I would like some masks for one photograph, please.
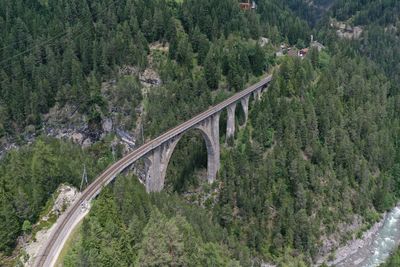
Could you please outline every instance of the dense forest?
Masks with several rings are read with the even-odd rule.
[[[102,93],[102,82],[117,79],[116,102],[136,118],[133,108],[142,103],[144,108],[142,119],[145,140],[152,138],[251,84],[266,72],[273,72],[273,81],[261,101],[251,103],[249,123],[239,130],[232,142],[225,142],[226,113],[221,116],[221,168],[216,182],[210,186],[202,178],[208,157],[200,134],[190,133],[181,140],[168,168],[166,191],[159,193],[147,194],[135,175],[120,176],[94,202],[91,212],[82,224],[72,246],[63,260],[65,266],[258,266],[264,261],[289,266],[308,266],[321,255],[324,240],[338,232],[340,226],[352,223],[355,216],[361,216],[364,229],[379,219],[381,213],[391,208],[400,199],[400,9],[398,1],[312,1],[258,0],[256,10],[240,10],[237,0],[106,0],[18,1],[0,0],[0,144],[15,140],[22,145],[27,134],[43,134],[43,120],[53,105],[72,105],[88,118],[91,131],[96,132],[107,112],[107,101]],[[32,144],[6,154],[0,161],[0,257],[11,254],[27,222],[34,224],[59,184],[66,183],[79,187],[83,165],[89,170],[89,178],[93,179],[113,161],[110,144],[114,136],[110,136],[85,149],[69,142],[40,137]],[[142,94],[138,77],[124,76],[119,71],[122,66],[133,66],[140,71],[151,68],[158,72],[163,83]],[[283,42],[301,49],[308,46],[312,33],[326,45],[326,50],[311,49],[306,58],[276,57],[275,53]],[[330,18],[361,26],[364,30],[361,40],[340,40],[329,24]],[[151,49],[153,43],[164,43],[166,50]],[[270,44],[260,46],[259,37],[268,37]],[[396,253],[387,266],[395,266]],[[243,119],[238,107],[237,125]],[[122,157],[122,149],[118,149],[116,157]],[[346,232],[340,239],[344,241],[349,236]],[[132,118],[130,128],[137,126]]]
[[[233,34],[239,38],[251,38],[256,39],[262,34],[270,36],[277,42],[286,38],[292,43],[308,39],[309,27],[278,1],[259,1],[259,8],[261,15],[241,12],[236,0],[210,1],[185,1],[181,6],[174,1],[156,0],[147,1],[135,0],[123,0],[85,1],[67,0],[59,2],[52,1],[2,0],[0,4],[0,39],[2,46],[0,51],[1,77],[0,82],[0,138],[24,134],[27,130],[40,132],[43,116],[56,102],[61,105],[68,103],[77,106],[82,113],[87,114],[92,124],[98,123],[103,102],[100,92],[99,82],[116,75],[117,66],[131,65],[143,70],[147,65],[148,44],[154,41],[168,42],[170,45],[168,65],[164,69],[178,71],[166,74],[177,83],[186,78],[195,83],[187,74],[193,71],[194,65],[192,53],[198,53],[197,62],[209,66],[216,56],[221,56],[216,51],[222,49],[226,38]],[[239,88],[242,82],[243,74],[247,72],[253,62],[231,62],[249,59],[229,57],[223,70],[233,77],[232,87]],[[207,84],[210,89],[215,89],[218,71],[212,74],[210,68],[206,68]],[[257,51],[252,51],[254,59],[260,59],[256,55]],[[173,68],[175,61],[180,67]],[[222,66],[211,66],[216,69]]]
[[[22,226],[25,221],[35,223],[46,202],[61,183],[65,183],[73,185],[79,188],[82,172],[85,164],[89,170],[88,177],[92,179],[108,166],[112,159],[111,151],[107,142],[100,142],[88,149],[84,151],[79,147],[69,142],[43,138],[38,140],[31,146],[23,148],[17,151],[12,151],[1,161],[0,166],[1,173],[0,180],[0,193],[1,191],[0,206],[0,251],[8,253],[14,247],[17,237],[22,231]]]
[[[163,81],[163,86],[149,93],[146,106],[145,135],[150,138],[186,119],[227,96],[230,92],[220,93],[216,98],[210,95],[221,85],[231,91],[240,90],[253,75],[261,75],[267,68],[269,59],[256,41],[267,28],[261,27],[260,17],[254,13],[243,13],[234,0],[217,1],[185,2],[181,5],[173,1],[61,1],[4,1],[0,5],[1,42],[0,61],[0,139],[3,144],[13,139],[23,144],[25,134],[41,134],[43,116],[55,105],[72,105],[88,118],[91,130],[96,131],[106,110],[104,97],[101,92],[101,82],[117,76],[118,80],[116,105],[124,104],[123,99],[129,99],[134,106],[143,97],[137,94],[137,81],[118,76],[118,68],[127,64],[142,70],[148,66],[149,43],[156,41],[169,43],[168,55],[161,53],[155,65]],[[46,140],[25,149],[11,153],[2,160],[1,189],[4,193],[1,199],[2,215],[1,239],[0,250],[9,253],[14,245],[18,234],[22,233],[21,226],[26,219],[35,222],[41,208],[61,181],[77,185],[84,162],[91,168],[91,178],[108,164],[95,165],[96,160],[107,154],[110,163],[110,148],[103,144],[96,145],[98,151],[82,151],[67,144]],[[262,22],[273,25],[276,41],[287,39],[297,41],[300,35],[306,37],[309,27],[302,31],[293,28],[305,23],[300,20],[287,8],[274,2],[265,1],[259,5],[265,14],[275,8],[282,10],[276,17],[264,18]],[[63,166],[59,161],[71,158]],[[91,158],[85,161],[79,157]],[[193,102],[199,103],[193,108]]]
[[[248,266],[255,256],[272,261],[287,262],[298,261],[308,265],[318,253],[320,237],[333,233],[340,222],[351,221],[353,214],[359,214],[371,223],[377,219],[379,214],[392,206],[400,194],[399,158],[400,121],[394,112],[395,99],[388,96],[383,88],[387,87],[388,79],[368,60],[358,58],[345,59],[340,53],[325,62],[319,57],[315,68],[309,60],[288,60],[283,62],[267,94],[253,109],[251,115],[251,124],[244,129],[233,148],[224,153],[223,166],[219,177],[220,189],[215,203],[208,201],[204,213],[190,213],[185,209],[193,209],[192,205],[178,204],[170,196],[161,204],[175,210],[172,212],[153,203],[143,212],[141,199],[126,202],[126,190],[131,191],[128,185],[122,186],[117,182],[113,188],[113,194],[108,191],[98,202],[109,201],[116,213],[125,218],[118,224],[115,220],[105,221],[104,212],[93,210],[92,214],[84,224],[78,244],[65,261],[72,266],[79,262],[94,263],[107,267],[110,260],[124,262],[128,265],[140,262],[142,266],[153,266],[159,264],[173,265],[178,262],[191,259],[193,251],[184,252],[188,245],[185,240],[191,236],[197,236],[195,244],[198,264],[202,265],[201,247],[211,241],[230,248],[231,257],[235,258],[241,266]],[[136,222],[144,229],[139,237],[124,240],[110,237],[113,229],[137,229]],[[117,251],[110,248],[107,243],[94,247],[89,244],[101,244],[95,235],[99,223],[106,229],[104,241],[126,242],[113,245]],[[164,238],[171,241],[177,257],[168,258],[165,254],[168,248],[151,243]],[[187,221],[197,232],[193,234],[194,229],[177,231],[169,222],[179,219]],[[129,248],[129,253],[119,254],[118,260],[113,257],[121,246]],[[223,255],[213,255],[210,260],[221,263],[216,265],[223,266]],[[153,201],[167,196],[153,193]],[[155,222],[153,216],[164,217]],[[364,90],[356,89],[361,82]],[[123,183],[131,184],[132,180],[126,179]],[[213,241],[208,235],[215,237],[222,236]],[[182,235],[171,236],[176,231]],[[103,206],[104,211],[110,206]],[[298,255],[294,261],[293,255]]]

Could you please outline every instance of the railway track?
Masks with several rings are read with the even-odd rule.
[[[109,183],[122,171],[134,162],[144,156],[158,146],[163,143],[193,127],[205,119],[215,114],[230,105],[237,102],[255,91],[268,84],[273,77],[267,76],[259,82],[240,92],[204,112],[181,124],[145,144],[110,166],[85,189],[83,193],[64,214],[59,220],[59,223],[51,234],[50,238],[43,249],[36,258],[34,266],[38,267],[51,266],[54,262],[74,226],[74,219],[79,218],[80,206],[84,203],[88,203],[100,193],[101,189]]]

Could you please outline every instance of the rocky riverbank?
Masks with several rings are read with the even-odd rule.
[[[391,247],[396,248],[395,245],[399,243],[400,239],[398,228],[392,229],[389,227],[396,227],[395,223],[400,220],[400,203],[390,211],[383,214],[382,219],[373,225],[370,229],[363,233],[362,238],[354,238],[350,240],[344,245],[335,250],[334,254],[328,254],[318,259],[317,263],[313,266],[320,266],[324,261],[329,266],[345,267],[350,266],[379,266],[373,263],[383,262],[383,258],[389,255]],[[390,243],[390,247],[385,247],[385,242]],[[384,254],[379,257],[380,254]]]
[[[370,245],[374,240],[374,236],[376,235],[383,225],[384,222],[387,215],[386,213],[385,213],[380,221],[374,224],[370,229],[363,233],[362,237],[361,238],[353,239],[347,242],[347,244],[339,248],[335,251],[335,259],[327,262],[328,267],[329,266],[334,266],[339,263],[346,260],[348,258],[352,255],[356,253],[360,248]]]

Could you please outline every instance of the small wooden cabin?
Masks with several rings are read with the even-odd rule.
[[[242,10],[249,10],[254,9],[256,8],[256,4],[255,1],[254,1],[246,0],[248,1],[240,2],[239,5]]]

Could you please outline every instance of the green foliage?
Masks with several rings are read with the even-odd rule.
[[[64,266],[73,266],[77,263],[84,263],[88,266],[112,266],[116,264],[120,266],[207,266],[211,263],[215,266],[240,266],[239,260],[232,260],[233,256],[224,244],[226,241],[221,233],[222,229],[212,223],[206,211],[185,203],[177,197],[164,194],[153,194],[149,196],[142,185],[138,182],[136,177],[119,177],[112,189],[108,188],[104,190],[94,204],[91,213],[84,221],[81,230],[81,240],[74,245],[64,260]],[[249,262],[243,260],[243,264]]]
[[[353,23],[356,25],[362,25],[375,23],[385,25],[396,22],[398,19],[398,12],[400,8],[400,3],[395,0],[377,1],[343,0],[339,0],[334,4],[333,8],[333,12],[334,16],[342,20],[352,17]]]
[[[179,231],[178,226],[185,227],[185,225],[177,224],[177,220],[181,220],[181,223],[187,224],[184,218],[173,218],[169,220],[156,209],[154,209],[146,226],[143,231],[143,237],[138,254],[137,262],[137,266],[159,266],[163,265],[174,266],[180,266],[189,265],[190,263],[188,255],[185,255],[185,245],[187,246],[190,244],[185,244],[183,234]],[[192,252],[197,253],[197,250]],[[191,234],[190,232],[185,234]]]
[[[216,55],[216,49],[212,47],[209,51],[205,59],[204,66],[205,76],[207,83],[208,87],[212,89],[217,89],[221,78],[221,69],[218,57],[218,55]]]
[[[389,258],[385,263],[380,265],[380,267],[395,267],[400,266],[400,249],[398,248]]]
[[[93,179],[110,161],[112,155],[107,155],[108,159],[103,161],[94,160],[103,156],[96,152],[94,147],[89,151],[85,151],[69,142],[59,141],[51,139],[41,138],[31,145],[9,153],[0,162],[0,201],[1,205],[0,215],[1,219],[0,236],[0,251],[10,252],[16,240],[17,235],[22,232],[29,232],[29,222],[36,222],[42,209],[45,205],[46,201],[61,183],[69,183],[79,188],[81,174],[83,167],[83,163],[87,165],[89,179]]]
[[[232,143],[233,147],[223,153],[218,183],[204,189],[205,193],[217,198],[208,198],[204,209],[189,203],[178,194],[201,185],[193,170],[207,166],[204,142],[199,135],[188,135],[181,140],[171,161],[167,177],[166,192],[148,195],[134,176],[120,177],[102,192],[82,226],[79,240],[68,254],[64,262],[65,266],[152,266],[156,265],[231,266],[252,266],[257,259],[273,261],[284,266],[310,266],[321,244],[320,238],[334,232],[339,223],[352,220],[354,214],[362,215],[366,225],[378,219],[379,214],[392,206],[400,195],[400,104],[398,6],[398,1],[335,1],[332,16],[355,23],[367,24],[363,38],[359,41],[339,42],[327,26],[319,26],[329,49],[319,52],[313,48],[305,60],[283,58],[263,99],[252,107],[249,124]],[[101,82],[115,76],[118,66],[130,65],[142,70],[147,67],[148,43],[156,41],[169,44],[169,51],[157,54],[153,63],[162,78],[162,85],[150,89],[145,97],[144,132],[146,137],[154,137],[244,88],[247,83],[267,70],[274,61],[271,48],[261,46],[257,43],[259,36],[266,36],[275,44],[285,42],[301,47],[309,45],[310,26],[315,24],[321,10],[303,1],[259,0],[257,11],[241,11],[236,0],[192,0],[176,1],[144,0],[102,1],[43,1],[26,4],[27,0],[3,1],[0,6],[0,38],[3,48],[0,53],[0,138],[21,133],[28,124],[39,130],[42,117],[54,104],[74,103],[90,119],[90,125],[98,125],[107,104],[100,91]],[[83,162],[88,166],[91,179],[111,161],[108,144],[99,143],[84,151],[67,143],[41,139],[32,146],[9,153],[0,164],[0,251],[10,252],[19,233],[29,231],[29,222],[35,222],[50,195],[62,181],[78,186]],[[132,117],[132,127],[137,113],[133,110],[142,100],[141,87],[136,77],[119,77],[112,97],[122,112]],[[49,43],[43,41],[63,32],[61,37]],[[318,0],[314,5],[328,5],[328,0]],[[22,56],[12,56],[34,47]]]
[[[7,199],[1,198],[0,223],[1,230],[0,233],[0,250],[6,253],[11,252],[11,248],[14,246],[16,238],[20,232],[20,221],[17,216],[15,209],[12,205],[10,197]]]
[[[210,88],[217,91],[222,75],[222,63],[226,64],[224,76],[232,77],[230,86],[240,90],[249,77],[240,77],[248,71],[258,76],[265,67],[265,52],[248,38],[258,38],[260,21],[256,15],[249,16],[242,12],[233,0],[218,1],[216,8],[214,1],[185,1],[181,4],[169,1],[138,1],[126,0],[110,3],[106,1],[93,1],[79,2],[68,0],[58,3],[51,1],[29,3],[25,0],[19,0],[14,3],[4,0],[0,6],[0,36],[2,46],[0,54],[0,138],[10,139],[28,130],[33,134],[41,128],[43,116],[54,105],[72,104],[78,108],[80,112],[88,117],[90,132],[97,132],[109,105],[117,107],[119,112],[129,116],[131,120],[118,123],[133,127],[136,120],[136,108],[142,100],[141,87],[137,77],[118,77],[115,90],[108,92],[112,103],[107,103],[101,90],[102,82],[116,76],[117,68],[124,65],[133,66],[140,70],[147,68],[148,42],[158,41],[169,43],[169,53],[154,64],[161,76],[164,85],[149,91],[146,100],[144,134],[151,138],[204,110],[213,102]],[[0,179],[6,195],[2,199],[2,225],[0,250],[10,250],[25,220],[36,222],[43,206],[59,184],[65,182],[77,185],[83,161],[92,169],[91,178],[98,170],[106,168],[110,159],[106,143],[98,143],[84,152],[73,149],[64,143],[46,140],[37,142],[30,148],[25,148],[18,152],[11,152],[2,163]],[[187,182],[182,175],[177,178],[178,188],[184,188]],[[193,162],[182,168],[184,174],[191,173]],[[237,60],[233,54],[222,52],[226,46],[233,53],[240,52],[240,56]],[[94,163],[82,155],[90,155],[98,161]],[[199,153],[193,158],[204,160],[204,154]],[[190,12],[196,10],[210,10],[214,12]],[[241,42],[240,47],[234,48],[236,40]],[[195,144],[194,148],[201,150],[202,146]],[[254,65],[250,67],[249,58]],[[178,152],[177,158],[183,157]],[[223,36],[230,36],[228,40]]]
[[[154,0],[146,1],[122,0],[111,4],[107,1],[84,1],[66,0],[61,3],[44,0],[32,4],[26,0],[14,2],[3,0],[0,6],[0,38],[2,45],[0,53],[0,136],[14,136],[24,132],[26,127],[31,125],[40,130],[44,114],[57,103],[61,105],[68,103],[79,107],[80,112],[88,116],[92,125],[99,125],[100,114],[97,110],[106,104],[100,96],[100,88],[103,81],[115,76],[117,68],[124,65],[136,66],[140,71],[147,67],[148,43],[156,41],[169,43],[169,58],[177,62],[181,69],[174,74],[173,80],[179,82],[190,76],[191,69],[198,64],[204,67],[205,78],[210,89],[217,90],[220,79],[220,68],[224,64],[224,75],[228,77],[229,86],[237,90],[242,89],[248,78],[249,72],[259,76],[266,68],[265,53],[258,45],[243,42],[251,39],[257,40],[261,35],[270,36],[277,43],[286,38],[292,43],[308,41],[310,30],[305,22],[295,16],[288,6],[276,0],[260,0],[258,12],[242,12],[236,0],[212,0],[200,1],[188,0],[183,2]],[[231,40],[227,47],[222,40],[227,38]],[[234,47],[238,39],[242,39],[240,46]],[[209,52],[210,47],[215,47],[211,56]],[[219,51],[216,56],[215,49]]]
[[[125,115],[129,115],[130,120],[132,125],[125,125],[129,128],[134,128],[137,117],[135,108],[139,106],[143,99],[140,83],[136,78],[128,76],[123,76],[117,81],[117,85],[116,90],[111,91],[115,100],[112,104],[119,108],[121,112]]]
[[[22,225],[22,231],[26,234],[30,233],[32,229],[32,226],[29,220],[25,220]]]
[[[303,262],[308,265],[317,254],[320,237],[334,231],[338,222],[352,218],[352,214],[360,214],[370,223],[372,214],[384,211],[393,206],[400,189],[394,185],[393,172],[397,173],[395,166],[397,135],[389,134],[397,131],[399,119],[393,112],[393,106],[386,104],[397,98],[387,94],[388,78],[370,61],[360,58],[351,59],[339,54],[331,58],[320,70],[319,64],[314,65],[307,59],[301,60],[289,58],[282,63],[262,101],[254,106],[250,115],[251,127],[251,142],[242,138],[234,150],[225,155],[219,177],[223,186],[213,212],[219,223],[242,242],[266,258],[282,257],[283,263],[287,249],[293,249],[295,254],[304,254]]]
[[[11,3],[3,0],[0,6],[0,21],[6,21],[0,33],[2,48],[0,55],[1,68],[0,75],[0,103],[5,103],[0,112],[4,112],[0,119],[0,125],[7,125],[4,130],[10,135],[23,132],[24,127],[31,124],[37,127],[41,122],[41,114],[46,113],[57,101],[61,104],[70,103],[79,106],[83,112],[95,117],[92,113],[93,107],[97,102],[94,98],[99,91],[102,80],[108,78],[115,67],[126,64],[135,65],[143,69],[147,64],[146,55],[148,50],[147,41],[143,36],[141,21],[134,8],[134,1],[120,1],[111,5],[106,1],[95,1],[79,2],[70,0],[59,3],[52,1],[40,1],[40,4],[20,0],[12,3],[13,9],[9,8]],[[137,9],[151,15],[155,12],[153,8],[154,3],[140,2]],[[162,17],[169,17],[167,9],[160,9]],[[95,77],[98,86],[92,86],[92,79],[88,77]],[[164,32],[158,34],[164,36]]]

